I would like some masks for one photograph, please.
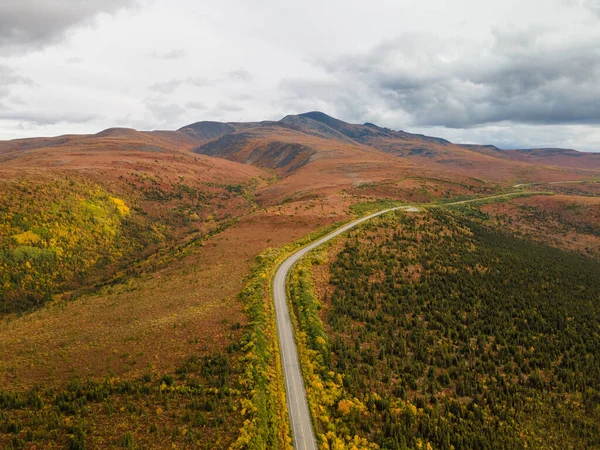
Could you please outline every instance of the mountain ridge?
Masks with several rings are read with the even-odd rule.
[[[255,122],[227,122],[204,120],[185,125],[176,130],[138,130],[127,127],[111,127],[92,134],[69,134],[54,136],[45,136],[0,140],[0,151],[9,146],[33,148],[43,143],[48,143],[66,139],[97,137],[116,137],[120,138],[138,133],[145,135],[170,133],[185,136],[190,140],[206,142],[228,134],[265,126],[281,126],[298,130],[298,124],[306,125],[309,119],[313,124],[313,128],[317,132],[344,140],[344,137],[360,142],[367,136],[392,136],[399,139],[416,138],[442,145],[455,145],[470,149],[485,149],[503,152],[536,153],[543,153],[594,154],[599,152],[586,152],[574,149],[568,149],[556,147],[538,147],[510,149],[502,148],[489,144],[467,144],[455,143],[443,138],[414,133],[382,127],[370,122],[362,124],[354,124],[340,120],[317,110],[304,113],[287,115],[278,121],[267,120]],[[359,132],[364,128],[369,129],[371,133],[365,131]]]
[[[358,177],[362,181],[371,179],[370,170],[374,167],[388,167],[382,172],[403,171],[412,166],[422,173],[454,173],[498,182],[509,179],[519,182],[532,181],[542,169],[542,178],[557,179],[563,177],[560,172],[566,170],[578,170],[579,175],[597,176],[600,169],[600,153],[589,153],[566,149],[537,149],[503,150],[491,145],[455,144],[445,139],[381,127],[372,123],[352,124],[330,116],[320,111],[310,111],[305,113],[287,115],[278,121],[236,122],[200,121],[185,125],[177,130],[138,131],[130,128],[109,128],[94,134],[0,141],[0,161],[16,162],[25,157],[33,165],[55,164],[67,166],[77,159],[87,166],[91,160],[83,162],[85,155],[94,155],[99,160],[105,158],[108,164],[114,164],[126,155],[150,153],[198,154],[256,166],[275,171],[279,176],[288,177],[299,171],[310,172],[308,166],[316,166],[311,176],[315,179],[333,171],[347,177]]]

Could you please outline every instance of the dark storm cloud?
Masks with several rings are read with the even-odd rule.
[[[457,40],[442,40],[429,35],[410,35],[382,44],[364,54],[343,57],[319,63],[331,79],[327,82],[287,81],[282,84],[283,90],[292,94],[291,101],[297,103],[317,96],[350,112],[350,117],[361,116],[361,104],[378,104],[382,110],[395,111],[408,115],[412,125],[464,128],[499,122],[515,122],[531,124],[600,124],[600,50],[595,37],[574,42],[547,29],[529,29],[523,31],[495,32],[493,41],[478,45]]]
[[[87,22],[100,13],[113,13],[117,10],[133,6],[137,3],[137,0],[1,0],[0,5],[0,52],[7,53],[38,48],[61,39],[67,30],[77,25]]]

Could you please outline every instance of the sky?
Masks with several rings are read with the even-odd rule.
[[[600,152],[600,0],[326,0],[252,0],[0,0],[0,139],[97,132],[110,127],[129,127],[141,130],[175,129],[200,120],[237,121],[278,120],[286,115],[318,110],[351,123],[371,122],[388,128],[437,136],[461,143],[493,144],[502,148],[557,147]]]

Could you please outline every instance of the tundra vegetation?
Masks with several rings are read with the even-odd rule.
[[[110,190],[103,184],[75,176],[65,176],[34,183],[24,182],[6,183],[0,194],[0,318],[7,329],[20,316],[31,323],[33,334],[40,322],[27,316],[28,312],[52,301],[57,307],[82,294],[84,301],[131,289],[137,277],[153,273],[194,250],[208,238],[231,224],[235,214],[253,207],[251,191],[257,183],[253,180],[246,184],[211,183],[192,187],[182,183],[161,183],[138,177],[135,184],[113,184]],[[0,385],[0,448],[157,448],[195,446],[199,448],[227,448],[237,440],[244,419],[243,400],[251,396],[244,378],[242,337],[250,333],[245,324],[225,324],[218,352],[205,352],[201,342],[195,341],[196,349],[168,369],[158,371],[150,365],[142,376],[116,376],[111,369],[90,378],[74,372],[58,380],[53,379],[42,384],[22,383],[15,389],[9,382]],[[114,357],[135,364],[137,355],[123,353]],[[33,365],[43,356],[37,348],[27,363]],[[11,366],[3,366],[5,379],[10,379]]]
[[[429,204],[507,193],[515,183],[597,177],[598,161],[589,155],[536,157],[529,165],[507,153],[465,147],[369,125],[349,125],[317,112],[248,126],[200,122],[177,132],[144,133],[114,129],[93,135],[0,142],[0,448],[180,448],[289,449],[291,444],[270,288],[274,270],[285,257],[326,230],[275,250],[324,224],[402,204]],[[553,446],[587,448],[597,446],[597,323],[581,317],[596,317],[597,262],[497,234],[500,227],[590,255],[599,255],[598,182],[551,186],[563,195],[515,198],[479,208],[457,207],[466,215],[425,213],[404,224],[402,215],[386,217],[355,233],[330,270],[324,252],[298,266],[290,285],[311,409],[321,447],[332,449],[392,448],[463,447]],[[332,272],[331,284],[312,279],[311,266]],[[547,184],[522,185],[519,190],[541,192]]]
[[[213,233],[254,206],[252,192],[260,182],[255,178],[244,184],[208,183],[189,185],[180,180],[173,182],[137,173],[124,180],[117,191],[126,192],[125,197],[95,181],[75,176],[56,177],[52,180],[43,182],[24,181],[2,185],[0,196],[0,315],[24,312],[42,305],[58,295],[84,287],[89,289],[108,280],[121,269],[141,261],[165,246],[168,254],[183,241],[182,236],[187,240]],[[128,267],[128,275],[134,275],[136,267]]]
[[[173,370],[160,373],[151,370],[140,378],[107,376],[104,380],[81,379],[77,377],[66,385],[36,386],[26,390],[12,390],[7,386],[0,388],[0,445],[9,448],[27,448],[35,444],[47,448],[159,448],[176,447],[252,449],[290,449],[291,444],[275,324],[274,307],[269,295],[273,273],[281,261],[294,251],[335,228],[336,224],[313,233],[298,241],[278,249],[270,248],[259,254],[239,296],[250,322],[246,325],[232,324],[224,351],[211,354],[193,354]],[[161,259],[175,256],[190,249],[184,245],[183,249],[175,247]]]

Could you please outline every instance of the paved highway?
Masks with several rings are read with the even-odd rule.
[[[512,187],[514,188],[518,188],[531,186],[546,185],[569,184],[576,184],[595,183],[600,182],[600,179],[596,178],[591,178],[593,179],[583,180],[560,181],[550,182],[545,182],[529,183],[517,184]]]
[[[293,265],[309,252],[322,244],[367,220],[393,210],[403,209],[410,211],[419,211],[413,207],[403,206],[380,211],[349,223],[298,251],[286,259],[279,267],[273,280],[273,292],[276,311],[276,318],[279,337],[280,350],[286,386],[286,396],[295,450],[317,450],[317,445],[307,401],[302,373],[298,357],[288,306],[286,290],[286,282],[288,274]]]

